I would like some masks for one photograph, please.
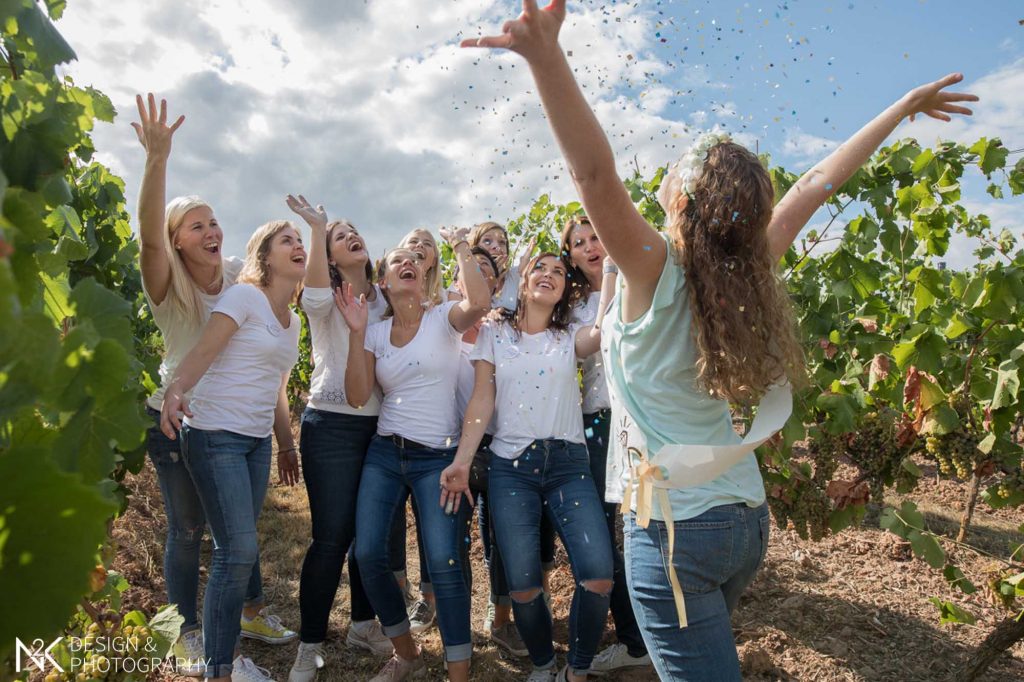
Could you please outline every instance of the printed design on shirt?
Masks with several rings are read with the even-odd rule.
[[[325,388],[312,392],[312,398],[319,402],[338,404],[347,404],[347,400],[343,389],[334,387],[330,388]]]

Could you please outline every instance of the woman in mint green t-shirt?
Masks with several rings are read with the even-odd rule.
[[[813,214],[870,156],[904,118],[922,114],[942,120],[971,111],[955,103],[978,98],[944,91],[963,77],[957,73],[911,90],[804,175],[774,208],[771,181],[755,155],[723,136],[703,135],[666,177],[659,197],[666,212],[666,231],[660,235],[638,212],[619,177],[610,145],[579,89],[557,37],[565,16],[565,0],[555,0],[541,11],[534,0],[525,0],[520,18],[506,23],[501,35],[463,41],[463,47],[509,48],[525,57],[592,226],[621,273],[619,293],[603,324],[604,358],[612,403],[612,436],[628,437],[645,456],[670,443],[723,445],[739,442],[731,427],[729,402],[754,403],[777,381],[800,378],[803,368],[791,310],[775,265]],[[648,651],[662,680],[740,680],[740,674],[729,615],[762,561],[767,544],[768,522],[762,479],[751,454],[716,479],[700,486],[670,491],[670,520],[655,507],[646,528],[638,525],[634,507],[625,518],[625,561],[630,594]],[[631,478],[627,462],[617,476],[610,476],[606,499],[621,493]],[[663,562],[672,535],[676,542],[669,567]],[[688,618],[683,628],[677,615],[682,598]],[[675,575],[682,587],[673,590]]]

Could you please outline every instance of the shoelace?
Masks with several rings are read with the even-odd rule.
[[[424,601],[417,602],[413,617],[413,620],[425,620],[430,614],[430,606],[428,602]]]
[[[283,630],[284,628],[282,623],[279,617],[273,614],[261,614],[264,618],[265,622],[271,627],[276,630]]]
[[[306,664],[312,664],[316,667],[319,668],[323,666],[324,662],[322,649],[319,647],[300,647],[301,657],[300,662]]]
[[[250,658],[242,657],[241,665],[243,674],[252,679],[259,680],[266,680],[270,679],[270,674],[269,670],[256,665]]]
[[[617,643],[600,653],[595,657],[594,662],[600,661],[602,662],[614,660],[619,653],[620,648],[625,649],[625,645],[621,643]]]

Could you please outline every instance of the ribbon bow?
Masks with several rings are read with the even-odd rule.
[[[636,521],[639,526],[646,529],[650,522],[653,498],[656,492],[663,519],[667,529],[669,548],[668,573],[681,629],[688,625],[683,594],[673,561],[674,555],[674,523],[672,518],[671,507],[667,489],[662,487],[656,487],[652,482],[668,480],[668,472],[665,467],[652,464],[643,452],[634,447],[628,447],[626,452],[630,455],[631,485],[625,489],[621,510],[623,514],[630,512],[633,483],[637,488],[637,502]]]

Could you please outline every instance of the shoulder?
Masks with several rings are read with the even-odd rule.
[[[223,259],[223,271],[226,284],[232,285],[236,282],[243,265],[243,261],[236,257],[230,256]]]

